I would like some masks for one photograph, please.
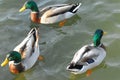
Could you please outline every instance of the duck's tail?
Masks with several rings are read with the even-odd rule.
[[[72,71],[79,70],[83,68],[83,65],[76,64],[72,63],[70,63],[67,67],[66,69],[70,71]]]
[[[82,4],[83,3],[77,3],[79,4],[74,4],[70,10],[70,12],[75,13],[76,13],[79,8]]]
[[[38,43],[39,35],[38,30],[40,29],[38,28],[32,28],[28,35],[33,35],[35,42]],[[37,45],[37,44],[36,43],[36,45]]]

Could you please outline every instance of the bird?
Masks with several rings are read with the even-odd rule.
[[[106,48],[102,42],[101,44],[101,39],[104,34],[106,34],[106,32],[105,32],[101,29],[97,29],[94,34],[93,37],[93,42],[94,43],[85,45],[81,48],[75,53],[73,58],[69,65],[67,66],[66,70],[67,70],[74,74],[81,74],[86,72],[86,76],[90,76],[92,72],[92,69],[101,64],[104,59],[106,56]]]
[[[83,3],[73,4],[59,4],[51,5],[47,6],[40,10],[39,10],[37,5],[35,1],[31,0],[30,1],[26,1],[23,6],[19,11],[20,12],[22,12],[26,10],[26,9],[30,9],[31,11],[30,17],[32,22],[36,23],[47,24],[51,24],[59,22],[59,25],[60,27],[63,26],[66,21],[66,19],[71,18],[74,14],[75,16],[75,14],[81,5]]]
[[[5,60],[2,62],[1,67],[3,67],[7,65],[8,63],[9,65],[9,69],[11,73],[16,74],[23,72],[33,67],[38,59],[40,54],[39,45],[38,46],[39,40],[38,29],[34,28],[32,28],[25,39],[11,51],[7,53]]]

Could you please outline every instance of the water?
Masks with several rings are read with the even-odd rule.
[[[119,55],[120,55],[119,51],[120,45],[119,40],[120,42],[120,1],[118,0],[61,0],[35,0],[38,4],[40,8],[48,5],[62,3],[73,3],[82,2],[82,5],[78,12],[75,16],[68,20],[64,27],[60,28],[56,26],[58,26],[58,24],[48,25],[39,25],[40,27],[40,45],[41,53],[45,58],[44,62],[38,61],[35,66],[31,69],[27,71],[17,75],[14,75],[9,72],[8,66],[7,66],[3,68],[0,67],[0,80],[113,80],[115,77],[115,80],[119,80],[120,78],[119,74],[120,72],[120,60]],[[0,53],[0,63],[5,59],[6,53],[13,49],[15,46],[21,42],[29,31],[30,29],[30,23],[29,16],[30,11],[28,10],[24,12],[20,13],[18,12],[19,10],[26,0],[21,1],[17,0],[0,0]],[[107,55],[104,61],[101,65],[94,69],[92,74],[90,77],[86,77],[85,74],[79,75],[74,75],[67,71],[66,72],[66,67],[71,60],[74,54],[78,49],[84,45],[92,42],[92,36],[94,32],[98,27],[102,29],[108,33],[107,35],[103,36],[102,41],[106,46],[107,48]]]

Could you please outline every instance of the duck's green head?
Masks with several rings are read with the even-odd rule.
[[[4,61],[1,65],[3,67],[8,64],[9,61],[14,61],[14,63],[18,63],[21,62],[21,57],[20,53],[19,53],[15,51],[12,51],[8,53],[5,60]]]
[[[35,12],[39,12],[37,5],[33,0],[29,0],[31,1],[26,1],[22,8],[18,11],[21,12],[27,9],[30,9]]]
[[[97,29],[94,34],[93,38],[93,42],[95,47],[99,46],[101,42],[101,37],[102,39],[103,34],[107,34],[105,32],[104,33],[102,29]]]

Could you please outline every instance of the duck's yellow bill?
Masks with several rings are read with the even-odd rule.
[[[19,12],[23,12],[26,8],[24,5],[19,11]]]
[[[7,65],[9,61],[7,58],[6,58],[2,64],[1,63],[1,67],[3,67]]]
[[[107,33],[108,32],[103,32],[103,35],[106,35]]]

